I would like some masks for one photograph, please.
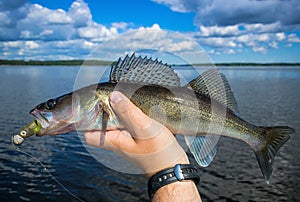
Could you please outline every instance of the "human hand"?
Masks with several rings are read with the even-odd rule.
[[[182,148],[178,143],[173,134],[163,125],[147,116],[126,97],[122,93],[115,91],[110,94],[110,103],[113,110],[124,126],[125,130],[120,130],[118,129],[110,131],[106,131],[106,135],[104,145],[100,145],[100,141],[101,131],[91,131],[85,132],[85,138],[88,145],[107,149],[119,154],[131,162],[135,164],[146,173],[148,177],[157,172],[166,168],[172,167],[177,163],[185,164],[189,163],[187,156]]]

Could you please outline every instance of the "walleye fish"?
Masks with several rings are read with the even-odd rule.
[[[238,116],[237,104],[229,85],[224,75],[213,69],[208,70],[184,86],[181,86],[179,77],[170,66],[152,58],[137,56],[133,54],[117,61],[111,68],[109,82],[90,85],[40,104],[29,112],[36,119],[13,137],[13,142],[20,145],[26,138],[34,134],[38,136],[49,135],[56,135],[73,131],[102,130],[101,142],[103,143],[105,131],[123,127],[111,108],[109,104],[109,94],[113,91],[118,90],[124,94],[145,113],[163,124],[174,134],[180,134],[184,135],[191,151],[200,166],[209,166],[216,153],[216,144],[220,135],[237,139],[247,143],[254,151],[264,178],[268,184],[272,171],[272,167],[275,156],[280,147],[295,133],[294,129],[287,126],[280,126],[270,127],[256,126],[244,120]]]

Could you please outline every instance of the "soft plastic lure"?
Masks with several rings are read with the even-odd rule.
[[[42,127],[42,125],[36,120],[33,121],[21,129],[19,133],[17,135],[13,135],[12,138],[12,142],[17,145],[19,145],[23,143],[25,139],[33,135],[37,134]]]

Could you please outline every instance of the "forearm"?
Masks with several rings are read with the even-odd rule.
[[[188,181],[183,181],[172,183],[163,187],[160,188],[155,194],[152,200],[154,202],[164,201],[181,202],[192,202],[194,201],[201,202],[201,199],[199,193],[195,184],[193,181],[187,180]]]

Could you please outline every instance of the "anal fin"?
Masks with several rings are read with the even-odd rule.
[[[190,150],[198,164],[202,167],[207,167],[211,163],[215,156],[217,151],[216,147],[219,139],[219,136],[209,135],[205,135],[207,136],[185,136],[185,140]]]

